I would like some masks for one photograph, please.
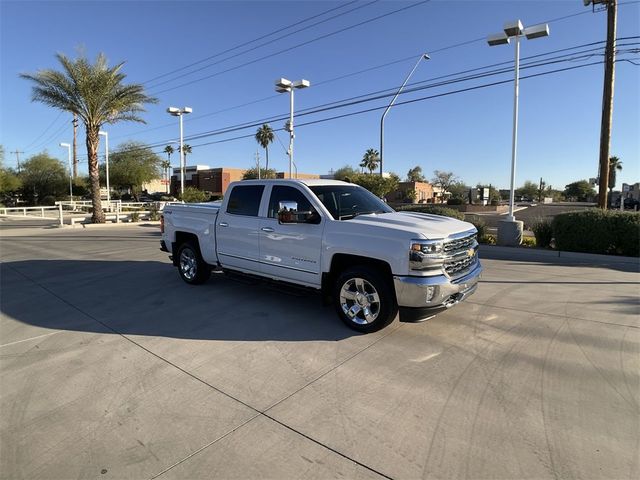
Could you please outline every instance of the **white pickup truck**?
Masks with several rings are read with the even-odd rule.
[[[321,290],[325,298],[332,298],[338,314],[347,325],[361,332],[372,332],[389,324],[400,310],[400,321],[425,319],[458,303],[474,292],[482,270],[477,253],[476,228],[471,224],[447,217],[411,212],[396,212],[373,194],[359,186],[335,180],[252,180],[231,183],[222,202],[194,204],[168,204],[163,211],[161,249],[170,253],[182,279],[189,284],[200,284],[208,279],[213,268],[257,276]]]

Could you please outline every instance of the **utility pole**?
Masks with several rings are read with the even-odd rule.
[[[614,88],[615,76],[615,60],[617,13],[617,0],[585,0],[585,6],[593,2],[595,11],[595,4],[603,4],[607,11],[607,40],[605,54],[605,65],[603,91],[600,143],[599,158],[599,186],[598,207],[605,209],[607,206],[607,192],[609,172],[609,163],[611,130],[613,107]]]
[[[17,165],[17,170],[19,174],[20,172],[20,160],[19,155],[24,153],[24,151],[22,151],[16,150],[9,153],[14,154],[16,155]]]
[[[78,122],[77,115],[78,114],[74,113],[72,122],[73,126],[73,178],[77,178],[78,174],[78,170],[77,147],[77,132]]]

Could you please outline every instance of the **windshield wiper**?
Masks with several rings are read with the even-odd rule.
[[[363,215],[373,214],[382,213],[388,213],[382,210],[373,210],[371,211],[366,211],[358,212],[351,214],[340,216],[340,220],[346,219],[344,220],[352,219],[358,216]]]

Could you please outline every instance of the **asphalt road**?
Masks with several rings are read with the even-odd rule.
[[[194,288],[183,283],[158,244],[158,227],[144,225],[65,229],[23,229],[0,224],[0,477],[10,479],[119,478],[407,478],[571,478],[634,479],[639,477],[640,330],[638,265],[598,262],[489,247],[482,249],[485,272],[477,293],[466,302],[422,324],[394,324],[376,334],[360,335],[344,327],[329,307],[322,307],[319,297],[214,275],[207,284]]]

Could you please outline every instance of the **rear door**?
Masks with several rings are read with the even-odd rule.
[[[260,229],[260,256],[264,275],[273,278],[307,285],[316,287],[320,285],[320,260],[322,249],[322,235],[326,219],[319,214],[318,206],[309,198],[307,193],[293,186],[281,185],[273,185],[269,197],[266,218],[261,218]],[[280,224],[278,218],[279,202],[296,202],[298,211],[315,211],[318,215],[317,223]]]
[[[223,268],[227,268],[250,273],[260,273],[260,247],[259,243],[260,219],[258,215],[263,194],[265,189],[264,185],[249,184],[245,185],[239,184],[232,187],[225,207],[218,214],[216,226],[216,246],[219,260]]]

